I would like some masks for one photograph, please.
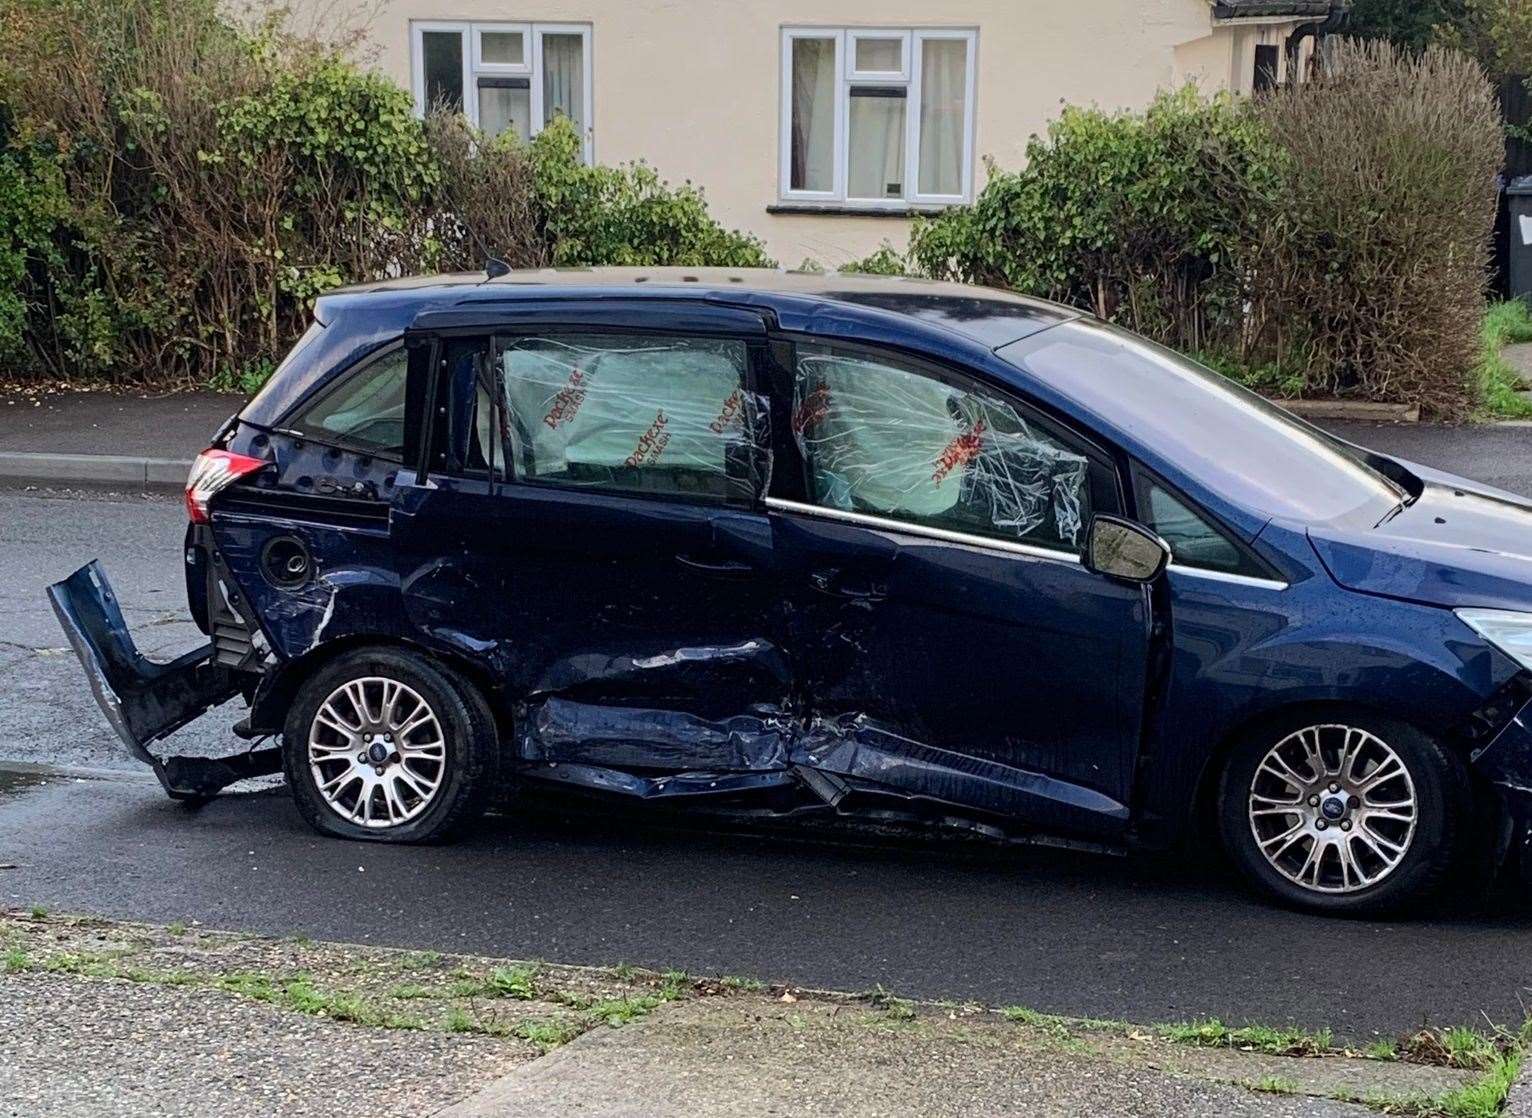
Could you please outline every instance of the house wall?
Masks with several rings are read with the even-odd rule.
[[[886,239],[903,248],[910,222],[900,217],[767,213],[778,198],[782,26],[978,28],[974,190],[983,187],[985,156],[1007,169],[1021,165],[1029,136],[1042,131],[1065,103],[1096,104],[1106,109],[1143,108],[1159,88],[1194,79],[1205,89],[1249,89],[1256,42],[1283,43],[1298,21],[1215,26],[1206,0],[928,0],[466,0],[297,0],[291,5],[297,25],[333,33],[345,27],[366,27],[365,58],[406,87],[411,83],[411,20],[480,20],[588,23],[592,26],[594,158],[609,163],[644,158],[670,180],[689,179],[703,186],[718,218],[763,237],[772,255],[789,267],[810,258],[829,266],[868,254]]]

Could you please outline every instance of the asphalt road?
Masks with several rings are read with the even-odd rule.
[[[907,995],[1018,1004],[1055,1012],[1155,1021],[1204,1015],[1332,1027],[1344,1035],[1392,1034],[1424,1023],[1519,1022],[1532,1002],[1532,900],[1517,894],[1424,920],[1385,923],[1321,920],[1274,909],[1246,896],[1214,859],[1121,860],[1047,851],[980,851],[950,842],[879,847],[746,831],[722,833],[660,826],[650,820],[549,812],[495,816],[464,841],[446,848],[384,848],[319,839],[301,824],[280,789],[226,796],[196,813],[172,803],[120,751],[92,703],[40,592],[44,584],[102,555],[144,649],[166,657],[198,639],[184,615],[179,558],[182,511],[173,501],[0,492],[0,760],[92,767],[101,778],[0,776],[0,902],[158,921],[193,918],[218,927],[588,963],[628,962],[852,989],[881,985]],[[1532,495],[1532,428],[1442,429],[1347,428],[1345,436]],[[211,715],[172,742],[179,752],[224,747],[227,721]]]

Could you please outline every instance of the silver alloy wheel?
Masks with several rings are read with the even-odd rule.
[[[446,767],[446,746],[440,721],[422,695],[398,680],[375,676],[352,680],[335,689],[321,704],[310,726],[308,749],[309,767],[319,794],[331,809],[351,823],[374,829],[392,828],[416,818],[430,806],[441,787]]]
[[[1365,729],[1337,724],[1320,724],[1291,733],[1271,749],[1258,766],[1250,788],[1248,812],[1252,833],[1264,857],[1282,876],[1305,889],[1327,893],[1350,893],[1374,886],[1396,869],[1408,852],[1415,833],[1419,807],[1413,782],[1404,760],[1388,745]]]

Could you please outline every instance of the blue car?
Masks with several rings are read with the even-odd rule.
[[[417,843],[445,838],[498,797],[552,790],[759,818],[834,816],[1103,850],[1166,848],[1213,830],[1250,883],[1282,902],[1321,912],[1376,913],[1426,899],[1466,867],[1532,862],[1532,503],[1341,442],[1171,352],[1073,310],[993,290],[901,279],[745,271],[599,269],[410,279],[342,290],[319,299],[313,324],[269,382],[217,434],[189,477],[184,562],[191,611],[210,643],[169,664],[148,661],[135,648],[102,569],[93,562],[49,591],[107,719],[174,797],[201,801],[241,778],[282,771],[304,819],[326,835]],[[234,697],[249,707],[232,732],[253,744],[224,758],[163,756],[149,746]]]

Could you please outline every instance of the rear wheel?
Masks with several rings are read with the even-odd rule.
[[[336,836],[377,841],[426,842],[441,840],[482,812],[491,781],[496,745],[495,723],[481,696],[470,685],[421,656],[401,649],[377,648],[349,652],[321,668],[299,688],[285,725],[283,756],[286,775],[300,813],[317,831]]]
[[[1296,907],[1329,913],[1378,914],[1419,903],[1437,891],[1457,860],[1469,822],[1470,789],[1461,762],[1432,739],[1404,723],[1359,713],[1323,719],[1299,718],[1268,726],[1236,747],[1226,767],[1220,789],[1220,825],[1225,844],[1245,876],[1267,894]]]

